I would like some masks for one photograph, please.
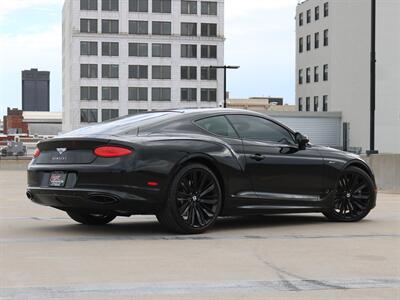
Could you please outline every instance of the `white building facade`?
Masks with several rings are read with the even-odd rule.
[[[63,132],[69,131],[93,123],[105,121],[117,117],[144,111],[189,108],[221,107],[224,95],[222,71],[210,68],[211,65],[224,65],[224,0],[202,0],[65,0],[63,14]]]
[[[297,42],[296,57],[296,98],[298,109],[302,111],[325,111],[342,113],[342,121],[348,125],[348,142],[350,147],[361,148],[363,152],[369,149],[370,99],[370,62],[371,40],[371,1],[335,0],[307,0],[298,4],[296,12],[296,38]],[[382,153],[400,153],[400,8],[400,1],[384,0],[377,0],[377,37],[376,42],[377,54],[376,119],[376,149]]]

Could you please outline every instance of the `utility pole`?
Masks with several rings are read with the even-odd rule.
[[[239,66],[229,66],[223,65],[225,66],[210,66],[210,69],[224,69],[224,108],[228,107],[227,106],[227,69],[238,69],[241,67]]]
[[[375,119],[376,97],[376,0],[371,0],[371,44],[370,67],[370,148],[367,152],[367,155],[378,154],[378,152],[375,148]]]

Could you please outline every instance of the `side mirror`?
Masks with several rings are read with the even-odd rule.
[[[307,137],[303,135],[299,132],[295,133],[295,140],[297,144],[298,144],[300,149],[305,149],[307,144],[309,143],[309,141],[308,137]]]

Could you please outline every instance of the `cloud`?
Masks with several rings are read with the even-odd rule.
[[[62,4],[64,0],[10,0],[1,0],[0,3],[0,22],[4,21],[10,14],[20,10],[27,9],[39,9],[44,6],[57,5],[58,5]]]

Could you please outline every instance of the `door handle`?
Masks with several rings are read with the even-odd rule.
[[[257,161],[261,161],[266,157],[260,154],[253,154],[255,155],[251,155],[250,158]]]

